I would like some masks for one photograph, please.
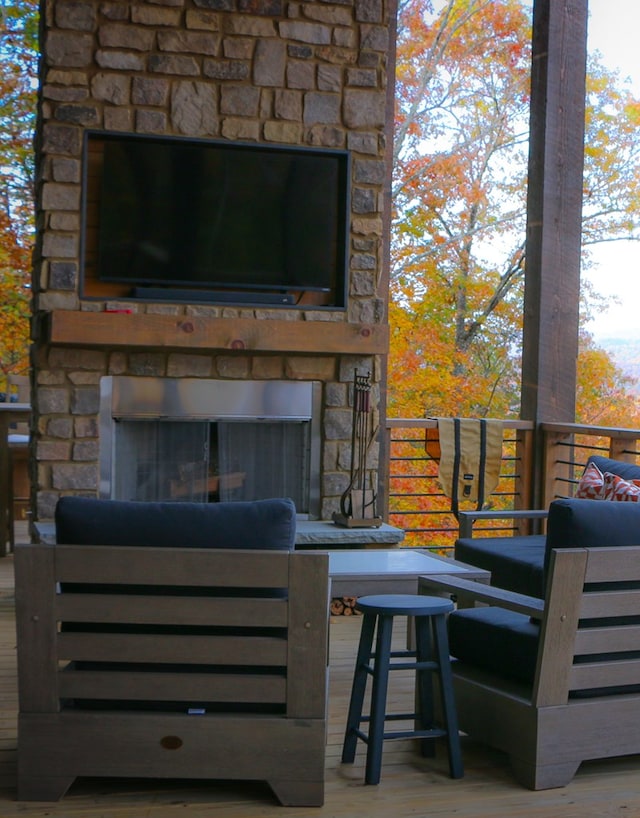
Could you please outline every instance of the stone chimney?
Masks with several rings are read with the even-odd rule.
[[[98,494],[100,437],[98,420],[101,378],[117,375],[182,378],[310,380],[322,383],[321,518],[329,519],[349,481],[352,387],[355,369],[372,372],[375,426],[384,427],[384,377],[388,335],[386,326],[389,153],[392,127],[392,12],[384,0],[311,1],[261,0],[45,0],[42,19],[42,60],[38,132],[37,245],[34,270],[33,427],[35,520],[50,520],[60,494]],[[329,298],[312,295],[284,308],[139,300],[92,277],[87,238],[93,216],[87,196],[92,166],[85,134],[99,135],[101,131],[348,150],[352,156],[347,302],[337,307]],[[380,451],[373,445],[368,465],[375,472]]]

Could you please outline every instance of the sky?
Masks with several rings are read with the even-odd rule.
[[[597,291],[603,295],[618,296],[621,303],[610,307],[606,313],[599,314],[587,327],[597,341],[608,337],[640,339],[640,318],[637,313],[640,302],[640,243],[626,242],[613,242],[593,249],[594,269],[586,273]],[[638,46],[638,33],[640,29],[640,2],[636,0],[589,0],[588,49],[601,52],[603,62],[607,67],[620,69],[621,77],[630,77],[633,91],[640,97],[640,56]]]

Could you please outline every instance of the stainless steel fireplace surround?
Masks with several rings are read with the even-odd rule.
[[[291,496],[301,517],[318,518],[320,507],[320,440],[321,386],[320,382],[244,381],[180,378],[111,376],[100,379],[100,497],[113,499],[215,502],[221,500],[241,500],[280,496]]]

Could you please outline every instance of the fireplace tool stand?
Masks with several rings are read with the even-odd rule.
[[[374,474],[372,470],[367,471],[367,456],[375,436],[372,430],[372,414],[370,397],[371,387],[371,374],[359,375],[356,369],[354,377],[354,385],[350,481],[340,500],[340,512],[334,512],[333,519],[335,524],[349,528],[380,527],[383,519],[376,514],[376,504],[377,494],[375,489]]]

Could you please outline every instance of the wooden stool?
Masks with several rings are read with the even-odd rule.
[[[342,755],[342,762],[349,763],[354,761],[358,737],[368,745],[366,763],[365,784],[378,784],[380,779],[383,740],[412,737],[424,739],[422,748],[425,755],[433,753],[433,739],[446,735],[447,741],[450,775],[454,778],[462,777],[463,769],[453,691],[445,615],[453,609],[453,603],[446,598],[399,594],[360,597],[356,606],[363,614],[362,628],[357,657]],[[416,669],[418,712],[403,714],[386,714],[386,705],[389,670]],[[393,620],[395,616],[415,617],[416,650],[391,651]],[[438,674],[444,727],[435,727],[433,714],[432,673]],[[414,729],[402,731],[384,732],[385,721],[395,721],[414,720]],[[363,717],[362,712],[368,674],[373,678],[370,715]],[[370,724],[368,734],[359,729],[362,722]],[[373,638],[377,623],[376,649],[372,654]],[[391,659],[413,659],[413,661],[391,661]]]

